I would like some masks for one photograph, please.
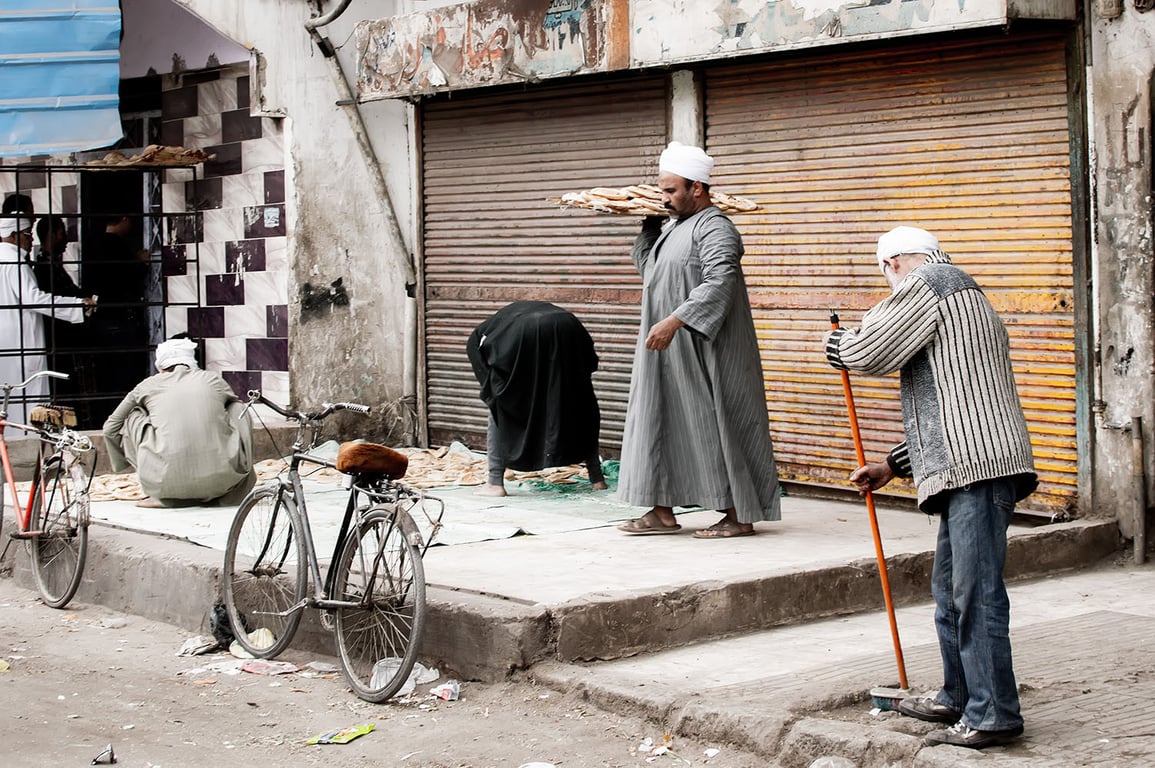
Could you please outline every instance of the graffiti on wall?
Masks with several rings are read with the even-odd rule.
[[[484,0],[413,14],[360,22],[354,32],[358,57],[357,90],[360,101],[426,94],[444,90],[548,78],[604,69],[605,58],[603,0]]]

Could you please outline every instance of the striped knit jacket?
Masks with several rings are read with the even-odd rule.
[[[830,334],[825,355],[833,367],[880,377],[901,369],[901,393],[906,441],[893,449],[886,460],[899,476],[914,476],[920,508],[929,512],[927,501],[941,493],[983,480],[1005,477],[1015,477],[1021,500],[1037,487],[1030,439],[1014,381],[1006,329],[983,292],[968,274],[952,264],[948,255],[938,251],[905,277],[892,295],[867,312],[859,329],[839,329]]]

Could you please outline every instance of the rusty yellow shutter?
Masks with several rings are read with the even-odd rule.
[[[478,323],[504,305],[519,299],[550,301],[578,315],[593,336],[601,364],[594,380],[602,413],[601,444],[611,452],[620,448],[640,299],[640,281],[628,253],[641,219],[559,208],[545,199],[594,186],[623,186],[655,178],[657,155],[665,141],[667,105],[664,76],[650,76],[614,81],[531,88],[498,94],[461,94],[425,104],[421,110],[423,277],[422,315],[426,393],[423,411],[432,443],[459,439],[483,447],[487,413],[465,352],[467,336]]]
[[[888,293],[873,256],[876,237],[894,225],[909,224],[932,230],[955,261],[978,279],[1008,326],[1020,394],[1030,427],[1041,488],[1027,506],[1052,511],[1074,511],[1076,499],[1076,454],[1069,114],[1064,43],[1061,37],[1002,38],[969,42],[934,40],[842,55],[793,56],[776,62],[710,69],[706,81],[707,149],[716,159],[714,188],[757,199],[765,212],[735,218],[748,249],[744,262],[761,343],[773,439],[783,476],[799,482],[842,485],[855,462],[839,375],[825,363],[820,346],[833,307],[847,326]],[[880,456],[902,438],[896,379],[852,378],[868,458]]]

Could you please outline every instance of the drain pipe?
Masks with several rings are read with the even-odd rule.
[[[1135,510],[1133,538],[1133,556],[1135,565],[1142,565],[1146,559],[1146,538],[1147,520],[1146,483],[1142,426],[1142,420],[1140,416],[1133,416],[1131,421],[1133,490],[1136,509]]]
[[[312,32],[317,28],[329,24],[341,15],[347,8],[350,4],[352,0],[339,0],[338,4],[326,14],[312,18],[305,22],[306,29]]]
[[[386,225],[392,239],[400,245],[399,262],[404,271],[405,289],[410,304],[407,308],[404,359],[404,390],[399,407],[404,408],[407,402],[416,402],[417,384],[417,366],[411,363],[416,359],[416,291],[417,287],[416,266],[413,254],[405,247],[405,241],[379,160],[369,138],[363,116],[332,43],[317,30],[337,19],[350,6],[351,0],[340,0],[328,13],[307,20],[304,26],[324,57],[330,64],[334,82],[340,97],[337,103],[346,110],[359,149],[369,170],[374,189],[382,206]],[[411,442],[417,438],[416,433],[404,437]]]

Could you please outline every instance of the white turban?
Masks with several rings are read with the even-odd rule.
[[[31,219],[25,217],[11,216],[0,217],[0,238],[5,238],[11,236],[14,232],[28,230],[32,229],[33,223]]]
[[[683,178],[708,184],[710,179],[710,174],[715,161],[700,148],[683,144],[673,140],[661,154],[659,161],[659,171],[672,173]]]
[[[182,338],[167,340],[156,347],[155,363],[157,370],[165,370],[177,365],[186,365],[193,369],[198,368],[195,353],[197,349],[196,343],[188,339]]]
[[[900,254],[915,253],[931,255],[940,250],[937,238],[928,231],[918,228],[907,226],[898,226],[881,236],[878,241],[877,250],[877,256],[880,268],[885,272],[883,260]]]

